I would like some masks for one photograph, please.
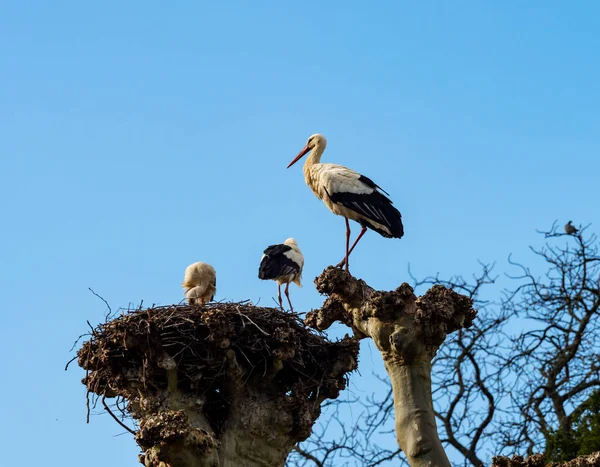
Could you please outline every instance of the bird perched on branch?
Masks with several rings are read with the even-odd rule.
[[[369,178],[343,166],[329,163],[319,163],[327,143],[324,136],[320,134],[314,134],[308,138],[306,145],[288,166],[288,169],[310,151],[308,158],[305,163],[303,170],[306,183],[318,198],[322,200],[333,213],[344,217],[346,225],[346,254],[344,259],[336,266],[340,267],[344,265],[349,272],[349,256],[368,228],[373,230],[385,237],[392,238],[401,238],[404,233],[401,215],[399,211],[393,206],[392,201],[382,193],[390,195]],[[349,246],[350,232],[349,218],[361,224],[362,229],[351,248]]]
[[[272,245],[266,248],[262,257],[258,273],[258,277],[263,280],[275,280],[278,284],[278,296],[280,307],[283,311],[281,292],[281,285],[286,283],[285,292],[292,313],[293,309],[289,295],[289,285],[292,281],[302,288],[301,282],[301,278],[304,261],[304,257],[299,248],[296,240],[292,238],[288,238],[283,244]]]
[[[569,235],[573,235],[577,233],[579,231],[576,227],[572,225],[572,221],[570,219],[567,224],[565,224],[564,228],[565,232]]]
[[[182,285],[185,290],[185,296],[190,305],[199,304],[204,305],[213,300],[216,290],[216,273],[214,268],[209,264],[202,262],[197,262],[188,266],[185,271],[184,280]]]

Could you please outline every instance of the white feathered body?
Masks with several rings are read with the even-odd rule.
[[[307,161],[303,169],[306,183],[317,197],[322,200],[334,214],[348,218],[367,226],[387,237],[401,237],[403,233],[400,213],[392,205],[391,201],[378,190],[378,186],[368,178],[344,166],[328,163],[312,163]]]
[[[264,252],[259,269],[259,278],[265,280],[275,280],[279,285],[286,284],[293,282],[300,287],[302,287],[301,280],[304,261],[304,257],[297,244],[293,238],[289,238],[283,244],[273,245],[269,246]]]
[[[301,281],[304,262],[304,258],[302,253],[300,251],[297,247],[283,253],[283,255],[290,259],[293,262],[300,265],[300,269],[297,273],[280,276],[275,280],[279,284],[284,284],[294,282],[297,286],[302,287]]]
[[[190,265],[186,268],[182,285],[185,290],[185,294],[186,298],[190,304],[200,303],[204,304],[212,300],[216,292],[216,271],[212,266],[204,262],[197,262]]]

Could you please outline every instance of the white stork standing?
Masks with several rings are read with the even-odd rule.
[[[576,227],[572,225],[572,221],[570,219],[567,224],[565,224],[564,228],[565,232],[569,235],[573,235],[577,233],[579,231]]]
[[[369,228],[388,238],[401,238],[404,234],[402,221],[400,212],[394,207],[391,200],[382,193],[387,193],[367,177],[340,165],[325,163],[319,163],[327,142],[324,136],[320,134],[314,134],[308,138],[306,145],[288,166],[288,169],[311,150],[303,169],[306,183],[318,198],[322,200],[333,213],[344,217],[346,224],[346,256],[336,267],[340,267],[344,265],[349,272],[349,256],[358,242]],[[361,224],[362,229],[353,245],[349,248],[350,232],[349,218]]]
[[[204,305],[208,302],[212,301],[216,292],[216,273],[214,268],[210,265],[204,262],[197,262],[188,266],[185,271],[184,280],[182,285],[185,290],[185,296],[190,305],[199,304]]]
[[[263,280],[275,280],[278,284],[278,296],[280,307],[283,311],[281,292],[281,285],[286,283],[285,292],[292,313],[293,309],[289,295],[289,285],[292,281],[302,288],[301,282],[301,278],[304,261],[304,257],[300,250],[296,241],[294,238],[289,238],[282,244],[272,245],[266,248],[262,257],[258,273],[258,277]]]

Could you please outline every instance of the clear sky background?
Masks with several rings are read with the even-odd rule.
[[[502,273],[509,253],[527,262],[527,245],[541,243],[534,229],[548,227],[555,219],[600,225],[598,176],[600,171],[600,4],[592,1],[408,2],[118,1],[95,2],[6,0],[0,6],[0,284],[2,304],[0,319],[1,410],[0,441],[3,465],[35,466],[42,455],[46,466],[135,466],[137,446],[108,416],[93,415],[87,426],[82,370],[75,365],[63,371],[74,338],[104,318],[104,305],[87,290],[90,286],[116,308],[139,303],[167,304],[180,301],[184,267],[198,259],[214,264],[218,274],[217,299],[250,299],[271,306],[277,285],[256,279],[263,248],[295,236],[306,257],[303,290],[291,285],[293,303],[300,312],[321,305],[311,279],[344,256],[344,226],[304,184],[300,165],[285,169],[311,133],[322,132],[329,142],[323,161],[341,163],[367,175],[388,191],[403,215],[406,235],[390,241],[370,231],[352,256],[351,271],[378,289],[392,289],[408,278],[408,263],[416,275],[466,273],[477,270],[477,260],[497,260]],[[361,376],[354,377],[352,391],[359,395],[372,392],[371,371],[380,369],[377,353],[362,353]]]

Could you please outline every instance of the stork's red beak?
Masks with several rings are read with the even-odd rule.
[[[296,157],[287,167],[288,168],[292,166],[293,165],[306,154],[310,151],[310,149],[307,144],[307,146],[304,147]]]

